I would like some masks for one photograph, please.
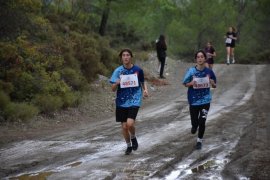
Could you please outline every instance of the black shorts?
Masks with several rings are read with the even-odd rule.
[[[234,48],[235,47],[235,43],[231,43],[231,44],[226,43],[226,47],[229,47]]]
[[[139,107],[133,107],[125,108],[117,107],[116,110],[116,122],[127,122],[128,117],[129,118],[135,120],[139,110]]]

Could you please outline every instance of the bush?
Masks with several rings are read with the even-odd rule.
[[[137,59],[143,61],[147,61],[149,58],[149,54],[147,52],[143,51],[141,52],[135,52],[135,59]]]
[[[10,102],[10,99],[8,95],[7,95],[2,91],[0,91],[0,109],[4,109]]]
[[[20,77],[17,78],[13,83],[15,87],[13,92],[11,94],[12,98],[17,100],[18,101],[29,101],[37,91],[37,90],[34,85],[34,78],[31,74],[26,72],[22,72]]]
[[[60,109],[63,105],[63,103],[60,97],[56,96],[49,95],[45,95],[41,94],[43,95],[37,95],[33,101],[33,102],[37,107],[38,105],[39,110],[44,113],[48,113],[53,112]]]
[[[0,81],[0,89],[6,93],[6,94],[10,94],[14,89],[14,87],[12,83],[10,82],[5,82],[1,80]]]
[[[79,93],[75,93],[70,92],[66,93],[62,96],[63,106],[65,108],[69,107],[73,107],[78,106],[80,97],[80,94]]]
[[[243,57],[241,57],[241,63],[246,64],[269,64],[270,62],[269,58],[270,54],[270,50],[266,50],[255,54],[251,52],[246,55]]]
[[[75,70],[71,68],[66,68],[62,70],[62,77],[66,83],[74,89],[76,90],[80,90],[84,89],[84,85],[86,82],[85,78],[81,75],[80,74],[80,73]]]
[[[25,121],[30,119],[37,115],[39,112],[38,108],[32,105],[25,103],[15,103],[11,102],[13,103],[9,103],[4,110],[4,114],[6,119],[9,121],[16,121],[18,120]]]

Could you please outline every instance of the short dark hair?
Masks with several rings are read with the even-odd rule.
[[[123,53],[126,52],[128,52],[132,58],[133,56],[132,52],[129,48],[125,48],[121,50],[119,54],[120,59],[121,58]]]
[[[202,53],[205,58],[206,59],[207,59],[206,52],[205,54],[204,50],[200,50],[202,49],[198,50],[195,54],[194,60],[195,59],[197,58],[198,53]]]

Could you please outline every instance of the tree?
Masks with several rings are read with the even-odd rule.
[[[25,29],[30,29],[32,28],[31,24],[32,20],[31,18],[33,14],[40,12],[41,7],[41,3],[39,1],[31,0],[21,0],[18,2],[15,0],[10,0],[8,1],[4,0],[0,0],[0,39],[13,39],[17,36]]]
[[[102,16],[101,22],[99,30],[99,34],[102,36],[106,35],[105,34],[106,27],[109,16],[111,1],[113,0],[106,0],[106,4],[103,11]]]

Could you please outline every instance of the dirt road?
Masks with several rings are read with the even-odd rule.
[[[40,138],[28,139],[17,142],[5,144],[0,150],[0,177],[4,179],[83,179],[219,179],[270,179],[270,96],[269,92],[270,86],[270,78],[268,74],[269,65],[231,65],[217,64],[214,68],[218,81],[218,88],[213,90],[213,100],[207,122],[202,150],[195,150],[196,135],[190,134],[190,123],[186,93],[187,89],[180,84],[185,71],[191,64],[177,62],[169,60],[166,68],[168,85],[162,87],[154,86],[149,87],[152,96],[145,102],[139,113],[136,123],[139,149],[128,156],[123,154],[126,146],[121,135],[120,125],[114,121],[114,117],[93,121],[82,126],[75,126],[67,131],[56,133]],[[154,71],[152,67],[154,62],[150,61],[144,67]]]

